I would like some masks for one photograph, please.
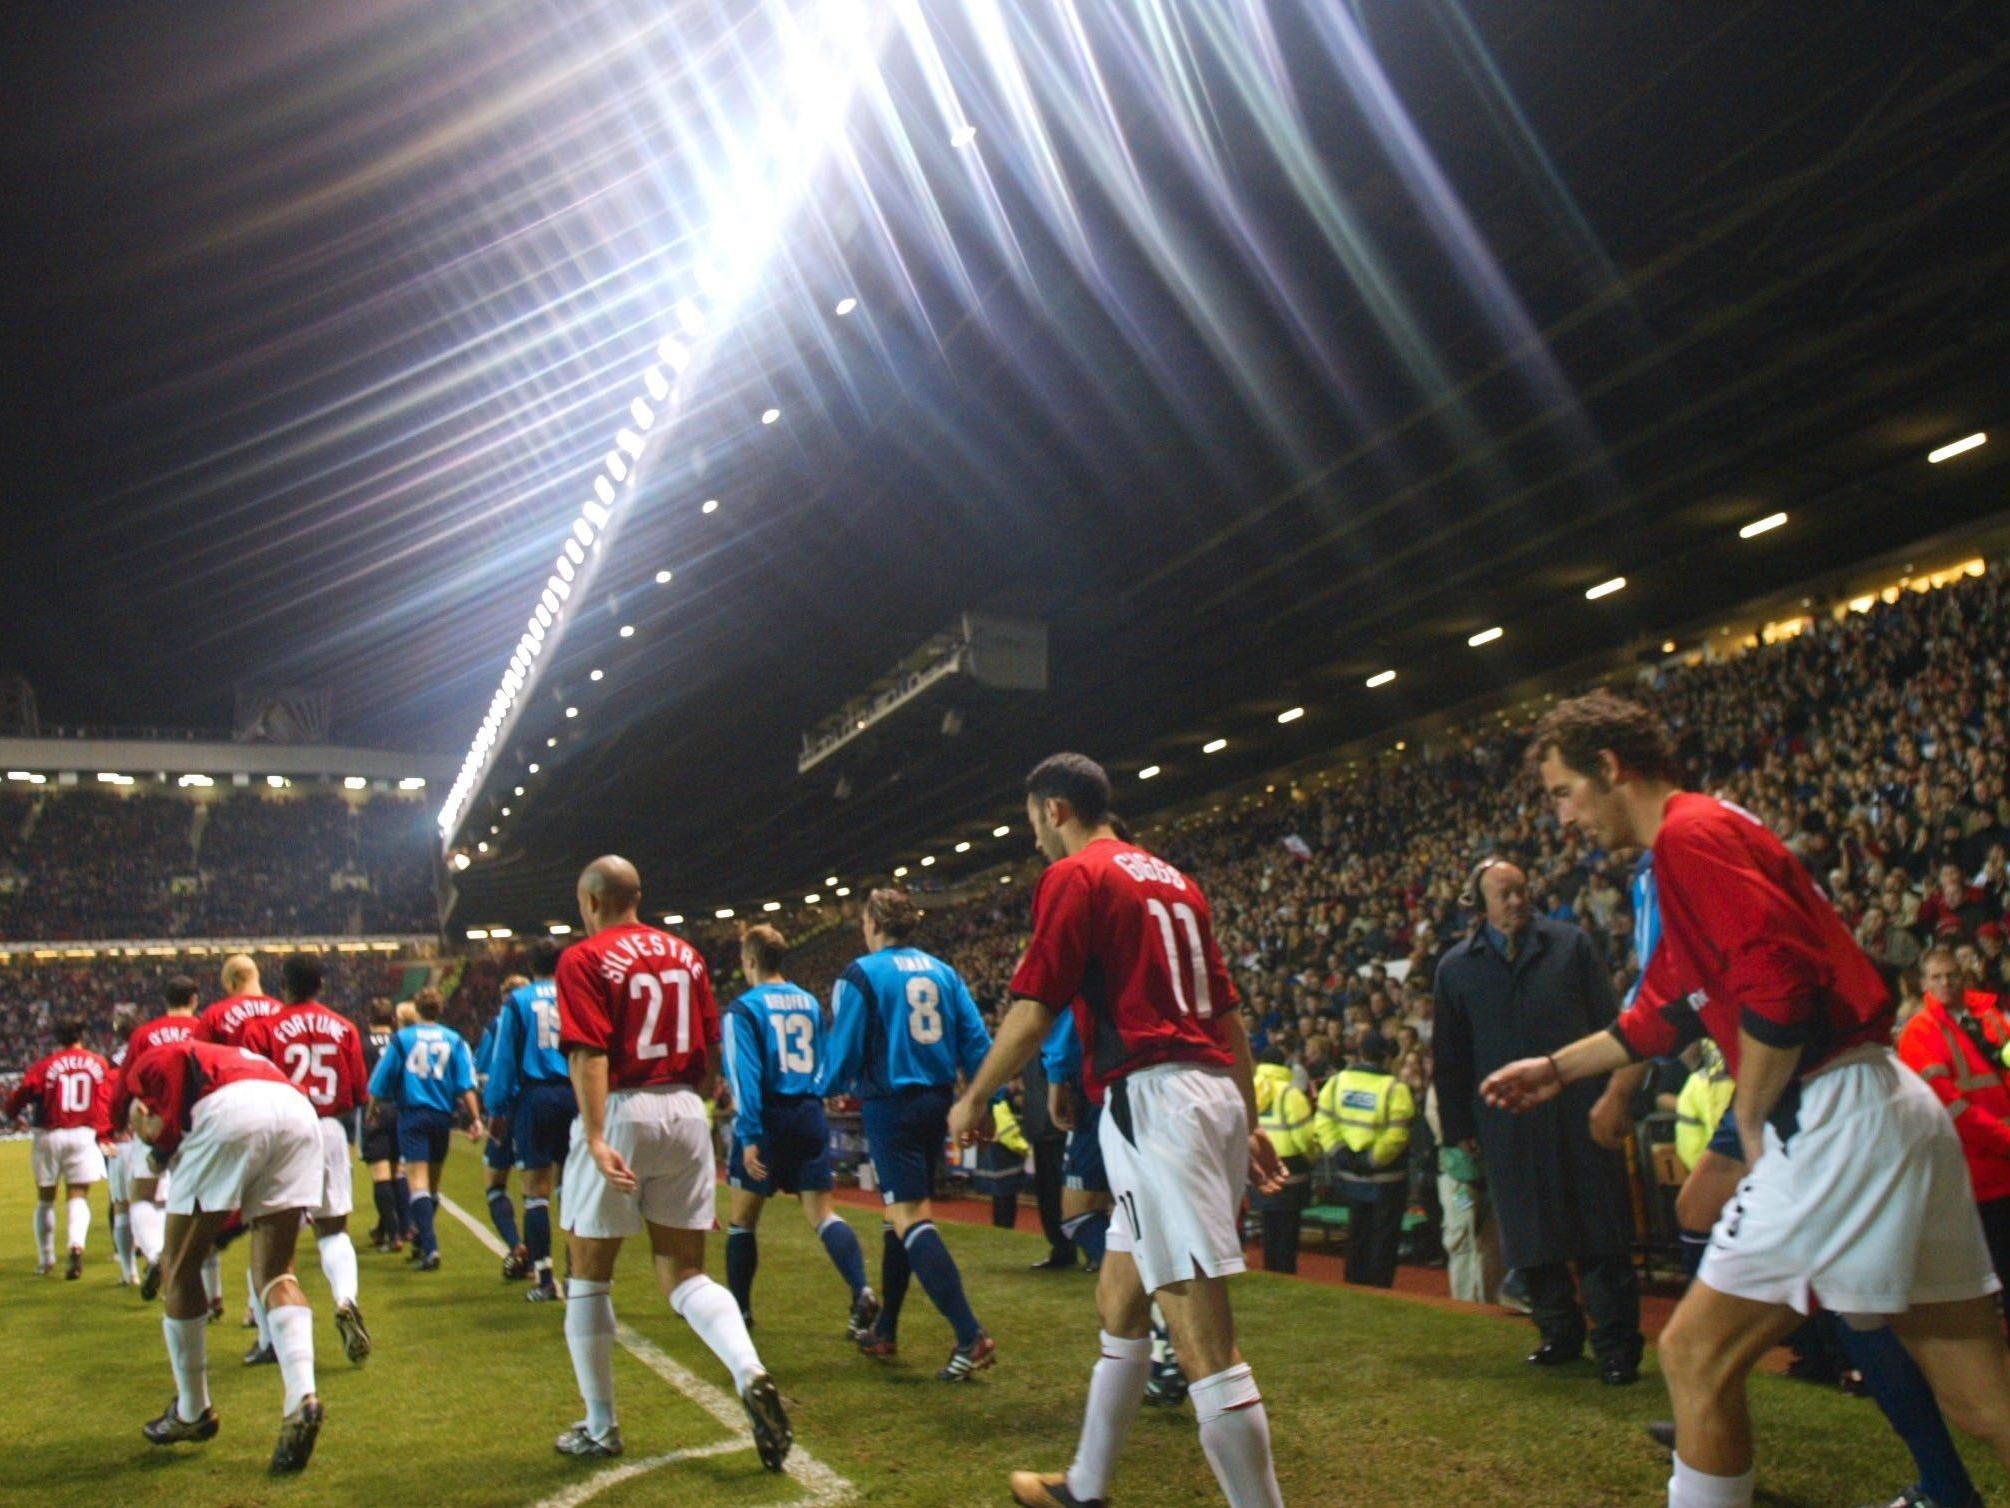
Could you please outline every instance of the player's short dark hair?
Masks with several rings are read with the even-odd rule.
[[[1601,689],[1559,703],[1540,719],[1532,733],[1526,756],[1532,772],[1552,751],[1569,769],[1584,775],[1598,775],[1600,753],[1610,750],[1626,773],[1678,783],[1683,776],[1670,732],[1662,719],[1640,703]]]
[[[304,952],[295,952],[285,957],[281,969],[282,987],[290,1004],[314,1000],[322,989],[324,974],[322,962],[317,956]]]
[[[769,924],[759,924],[747,928],[741,940],[741,946],[754,968],[764,973],[778,972],[787,951],[787,943],[778,929]]]
[[[390,997],[378,996],[371,1001],[370,1008],[371,1025],[390,1026],[394,1025],[396,1017],[396,1008]]]
[[[892,887],[874,889],[867,899],[865,913],[879,932],[897,942],[905,940],[919,926],[924,914],[906,890]]]
[[[58,1044],[65,1047],[81,1042],[85,1030],[83,1021],[77,1018],[65,1017],[57,1020],[54,1024],[54,1031]]]
[[[444,1002],[440,991],[437,987],[428,985],[417,991],[413,998],[414,1007],[422,1019],[435,1022],[441,1015]]]
[[[179,1008],[193,1004],[197,998],[198,986],[194,979],[185,975],[171,976],[165,983],[162,992],[165,1003],[171,1008]]]
[[[1258,1056],[1258,1061],[1267,1064],[1282,1066],[1288,1064],[1288,1056],[1282,1046],[1273,1043],[1266,1046]]]
[[[533,978],[548,978],[554,975],[564,946],[556,940],[548,937],[535,940],[531,945],[528,952],[529,967]]]
[[[1111,785],[1107,774],[1101,766],[1085,755],[1065,752],[1050,756],[1039,763],[1026,778],[1026,792],[1037,800],[1065,800],[1081,822],[1092,824],[1102,821],[1110,809]]]

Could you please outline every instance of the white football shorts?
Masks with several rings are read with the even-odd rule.
[[[1138,1069],[1113,1086],[1099,1128],[1100,1144],[1114,1202],[1107,1247],[1132,1255],[1147,1293],[1199,1275],[1222,1277],[1246,1270],[1237,1217],[1248,1179],[1249,1137],[1247,1111],[1240,1092],[1226,1069],[1175,1062]]]
[[[1945,1108],[1927,1085],[1887,1049],[1871,1046],[1850,1052],[1802,1082],[1797,1117],[1784,1146],[1775,1126],[1765,1128],[1764,1152],[1718,1219],[1698,1277],[1719,1292],[1809,1313],[1812,1302],[1850,1318],[1897,1314],[1919,1304],[1968,1300],[1999,1291],[1960,1142]]]
[[[315,1219],[329,1219],[348,1216],[353,1210],[354,1188],[350,1150],[341,1119],[333,1117],[320,1117],[318,1123],[323,1175],[323,1190],[320,1202],[311,1212]]]
[[[106,1162],[98,1143],[97,1133],[91,1126],[34,1131],[31,1141],[31,1160],[34,1180],[38,1188],[51,1188],[60,1181],[73,1187],[105,1181],[107,1173]]]
[[[645,1223],[671,1228],[708,1230],[713,1226],[716,1187],[714,1146],[702,1099],[687,1085],[615,1091],[608,1097],[606,1138],[639,1180],[635,1192],[620,1191],[610,1186],[589,1151],[581,1120],[575,1119],[561,1187],[562,1229],[589,1239],[640,1235]]]
[[[195,1104],[188,1133],[178,1149],[173,1164],[173,1185],[165,1206],[171,1215],[238,1209],[246,1222],[289,1209],[312,1211],[321,1204],[325,1180],[323,1147],[317,1114],[305,1096],[289,1084],[263,1080],[239,1080],[219,1088]]]

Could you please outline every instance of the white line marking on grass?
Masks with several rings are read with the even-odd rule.
[[[671,1461],[752,1448],[743,1407],[736,1397],[697,1376],[628,1324],[618,1321],[615,1336],[622,1346],[676,1390],[705,1411],[735,1436],[730,1442],[649,1458],[598,1476],[580,1486],[593,1488],[586,1498],[626,1477]],[[800,1501],[812,1508],[832,1508],[857,1496],[856,1486],[808,1453],[798,1442],[785,1463],[785,1474],[799,1484],[805,1495]],[[497,1257],[508,1256],[508,1250],[492,1230],[478,1222],[468,1211],[443,1194],[435,1194],[438,1206],[451,1214]],[[559,1508],[587,1499],[562,1493],[538,1508]]]
[[[670,1464],[742,1451],[750,1448],[749,1444],[737,1439],[730,1439],[709,1445],[676,1450],[645,1458],[600,1472],[574,1486],[541,1501],[533,1508],[575,1508],[620,1483]]]

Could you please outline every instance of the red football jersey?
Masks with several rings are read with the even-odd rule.
[[[172,1156],[189,1129],[195,1104],[218,1089],[244,1080],[265,1080],[294,1086],[274,1064],[259,1055],[237,1047],[194,1040],[166,1043],[148,1054],[134,1072],[130,1092],[165,1123],[161,1135],[150,1144],[162,1163]]]
[[[1706,1033],[1722,1048],[1728,1070],[1737,1073],[1740,1028],[1770,1046],[1803,1046],[1802,1074],[1852,1046],[1889,1042],[1895,1013],[1886,983],[1804,867],[1757,817],[1731,804],[1693,792],[1670,797],[1651,855],[1663,929],[1633,1004],[1611,1028],[1636,1057],[1671,1055]]]
[[[704,1078],[721,1037],[719,1012],[703,957],[682,939],[643,924],[610,927],[564,951],[557,972],[561,1048],[588,1047],[607,1052],[611,1089],[670,1083],[696,1084]]]
[[[89,1049],[69,1048],[47,1056],[30,1065],[5,1105],[8,1117],[17,1116],[30,1098],[40,1103],[39,1126],[45,1131],[89,1127],[107,1136],[110,1126],[110,1097],[114,1071],[107,1059]]]
[[[199,1017],[207,1032],[209,1040],[221,1045],[237,1046],[244,1028],[257,1019],[278,1014],[285,1009],[280,1001],[261,995],[241,995],[222,998],[206,1007]]]
[[[257,1053],[278,1065],[312,1102],[323,1118],[342,1116],[363,1102],[368,1092],[359,1029],[344,1016],[315,1001],[289,1006],[276,1016],[263,1016],[250,1022],[240,1036],[239,1047]]]
[[[119,1066],[111,1094],[110,1125],[115,1133],[124,1133],[127,1127],[132,1095],[130,1084],[135,1065],[155,1048],[170,1042],[189,1040],[210,1040],[207,1029],[198,1015],[170,1015],[153,1019],[136,1027],[129,1037],[124,1057]]]
[[[1213,936],[1210,908],[1198,885],[1172,865],[1134,845],[1102,839],[1049,867],[1034,895],[1034,935],[1010,985],[1013,996],[1037,1000],[1054,1010],[1072,1009],[1084,1050],[1084,1084],[1092,1097],[1100,1098],[1106,1085],[1141,1067],[1170,1061],[1232,1066],[1224,1020],[1241,1002]]]

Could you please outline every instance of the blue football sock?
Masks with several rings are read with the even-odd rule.
[[[889,1221],[883,1225],[883,1248],[881,1297],[882,1311],[874,1327],[878,1333],[889,1340],[896,1338],[900,1313],[907,1292],[912,1271],[907,1250]]]
[[[1100,1265],[1105,1253],[1110,1216],[1108,1211],[1094,1211],[1071,1219],[1063,1223],[1063,1234],[1082,1251],[1089,1265]]]
[[[1853,1364],[1862,1372],[1872,1395],[1912,1455],[1919,1473],[1919,1490],[1935,1503],[1955,1508],[1968,1508],[1977,1501],[1977,1490],[1964,1467],[1927,1380],[1894,1332],[1888,1326],[1862,1332],[1843,1324],[1845,1348]]]
[[[727,1284],[744,1318],[752,1320],[751,1292],[758,1265],[757,1231],[735,1225],[728,1228],[725,1253]]]
[[[818,1233],[832,1262],[843,1278],[855,1299],[867,1285],[862,1249],[855,1234],[844,1220],[832,1213],[820,1226]]]
[[[524,1213],[524,1231],[525,1243],[532,1262],[541,1272],[549,1267],[551,1252],[551,1228],[548,1198],[526,1197]]]
[[[401,1240],[406,1233],[414,1228],[410,1205],[411,1199],[409,1182],[402,1174],[393,1179],[394,1204],[397,1224],[396,1234]]]
[[[933,1303],[954,1328],[958,1347],[969,1346],[982,1331],[966,1299],[958,1268],[932,1221],[922,1221],[910,1226],[904,1242],[910,1266]]]
[[[487,1198],[492,1221],[505,1247],[512,1249],[521,1244],[514,1206],[506,1186],[488,1189]]]
[[[1711,1234],[1708,1230],[1700,1232],[1683,1229],[1678,1232],[1681,1261],[1688,1276],[1694,1278],[1699,1270],[1701,1262],[1707,1250]]]
[[[429,1193],[417,1193],[410,1198],[410,1213],[413,1225],[417,1232],[419,1248],[423,1254],[430,1255],[438,1252],[434,1221],[434,1197]]]

